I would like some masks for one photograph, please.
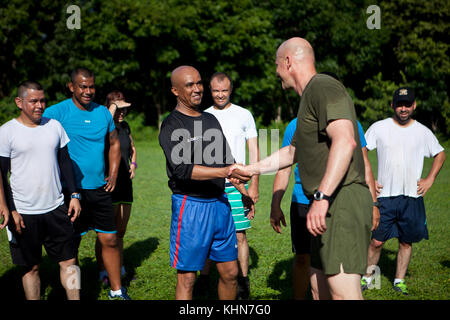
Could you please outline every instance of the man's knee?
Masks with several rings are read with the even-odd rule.
[[[34,276],[39,274],[39,265],[34,265],[32,266],[28,266],[24,267],[22,272],[23,276]]]
[[[64,268],[74,265],[76,265],[76,259],[74,258],[66,260],[63,261],[60,261],[59,264],[61,267],[66,267]]]
[[[377,249],[381,249],[384,244],[384,242],[374,239],[372,239],[370,244],[373,248]]]
[[[117,234],[115,233],[98,233],[98,239],[103,247],[114,248],[118,247]]]
[[[196,277],[196,273],[192,272],[188,272],[178,271],[178,275],[177,279],[178,285],[185,289],[192,289],[194,285]]]
[[[402,249],[408,249],[412,248],[412,243],[410,243],[399,241],[399,247]]]
[[[231,281],[237,281],[237,277],[239,272],[239,268],[238,267],[237,262],[233,263],[228,263],[226,267],[224,268],[220,268],[219,272],[220,274],[220,278],[224,281],[230,282]]]
[[[247,240],[246,235],[245,229],[244,231],[240,231],[236,232],[236,234],[238,245],[242,245],[242,244],[246,243]]]

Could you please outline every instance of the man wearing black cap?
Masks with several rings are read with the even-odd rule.
[[[406,295],[408,291],[404,280],[411,256],[412,250],[412,243],[428,238],[428,232],[423,197],[432,185],[440,170],[445,160],[444,150],[432,132],[428,128],[411,118],[416,106],[414,90],[408,87],[401,87],[395,91],[391,105],[394,111],[394,117],[375,122],[367,131],[365,135],[368,150],[377,149],[378,169],[378,178],[377,193],[381,217],[378,229],[373,232],[368,254],[368,267],[378,264],[382,246],[389,239],[398,237],[399,243],[396,272],[393,289]],[[432,167],[427,177],[421,180],[424,157],[434,157]],[[363,290],[370,286],[372,279],[370,274],[366,274],[361,281]]]

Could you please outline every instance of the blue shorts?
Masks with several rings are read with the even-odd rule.
[[[178,270],[189,271],[197,271],[203,269],[206,259],[209,258],[214,261],[221,262],[232,261],[237,259],[237,245],[236,230],[231,213],[231,209],[225,194],[218,198],[200,198],[176,194],[172,194],[172,217],[170,235],[170,262],[172,267]]]
[[[392,238],[398,238],[400,242],[409,243],[418,242],[424,239],[428,239],[427,221],[426,220],[424,202],[422,197],[415,198],[404,196],[397,196],[393,197],[388,197],[378,198],[378,202],[380,203],[380,223],[377,229],[372,234],[372,238],[382,242],[384,242]]]

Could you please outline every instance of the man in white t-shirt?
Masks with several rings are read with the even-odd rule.
[[[46,104],[44,91],[40,83],[29,81],[20,84],[15,102],[21,112],[19,117],[9,121],[0,127],[0,166],[11,216],[8,226],[8,236],[13,263],[25,267],[22,279],[26,300],[40,300],[40,286],[39,267],[42,257],[42,245],[44,245],[48,256],[60,264],[60,278],[68,299],[79,300],[79,269],[76,265],[76,247],[75,249],[73,223],[80,213],[81,209],[73,175],[72,163],[67,150],[69,139],[60,123],[55,120],[42,117]],[[61,177],[72,195],[68,209],[64,202],[64,196],[62,192]],[[10,170],[10,185],[6,177]]]
[[[226,73],[220,72],[213,74],[210,80],[210,87],[214,105],[204,111],[214,115],[218,120],[221,126],[226,139],[230,147],[232,155],[237,163],[246,164],[246,145],[248,146],[249,154],[249,162],[252,163],[259,161],[259,154],[256,125],[253,117],[250,111],[246,109],[231,103],[230,98],[233,87],[231,78]],[[249,248],[245,230],[251,228],[250,220],[254,218],[254,213],[249,213],[244,208],[240,193],[227,179],[225,189],[232,211],[236,231],[238,246],[238,264],[239,268],[238,283],[238,291],[237,298],[244,299],[248,299],[250,290],[248,275],[249,255]],[[208,282],[209,268],[209,262],[207,262],[201,273],[195,288],[197,292],[204,290]],[[258,200],[259,196],[258,176],[254,176],[247,191],[255,204]]]
[[[412,251],[412,244],[428,238],[428,232],[423,198],[434,182],[445,160],[444,150],[432,132],[428,128],[411,118],[413,112],[416,108],[415,96],[412,88],[402,87],[395,91],[391,105],[394,111],[394,117],[375,122],[366,132],[365,136],[368,150],[377,149],[378,169],[377,191],[381,219],[378,229],[373,232],[368,254],[368,267],[377,265],[383,244],[390,238],[399,238],[399,249],[397,259],[397,267],[393,289],[406,295],[408,291],[404,280],[410,260]],[[432,167],[426,178],[421,179],[424,157],[434,157]],[[370,286],[372,279],[371,274],[367,274],[361,280],[362,290]]]

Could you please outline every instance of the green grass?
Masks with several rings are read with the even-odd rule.
[[[130,274],[137,279],[133,281],[125,280],[133,299],[174,299],[176,279],[176,271],[169,266],[169,233],[171,213],[171,193],[167,185],[164,157],[157,140],[155,132],[151,132],[146,141],[137,142],[139,168],[134,181],[134,201],[131,218],[125,240],[125,265]],[[434,185],[425,198],[430,240],[413,245],[413,255],[406,279],[409,286],[410,296],[404,297],[391,290],[391,283],[394,277],[396,253],[398,246],[397,240],[389,240],[383,249],[379,265],[381,269],[381,289],[368,290],[364,294],[365,299],[450,299],[450,262],[449,235],[450,223],[449,212],[450,170],[448,162],[442,170]],[[293,257],[291,250],[289,222],[289,206],[293,183],[293,178],[282,204],[288,223],[282,234],[275,234],[269,223],[270,205],[273,175],[265,175],[260,178],[260,200],[256,206],[256,215],[251,228],[247,233],[250,249],[250,265],[251,299],[292,299],[291,272]],[[82,299],[107,299],[107,290],[100,287],[97,282],[98,277],[94,252],[95,233],[91,232],[82,240],[79,257],[82,273]],[[23,298],[19,269],[12,264],[6,237],[6,232],[2,231],[0,235],[0,287],[8,299]],[[42,293],[44,299],[55,300],[64,299],[64,292],[59,284],[58,265],[44,255],[41,271]],[[216,289],[217,272],[213,270],[210,294],[211,299],[217,298]],[[426,160],[424,172],[428,172],[432,161]],[[376,163],[373,151],[370,155],[376,174]],[[444,146],[448,150],[450,145],[447,141]]]

